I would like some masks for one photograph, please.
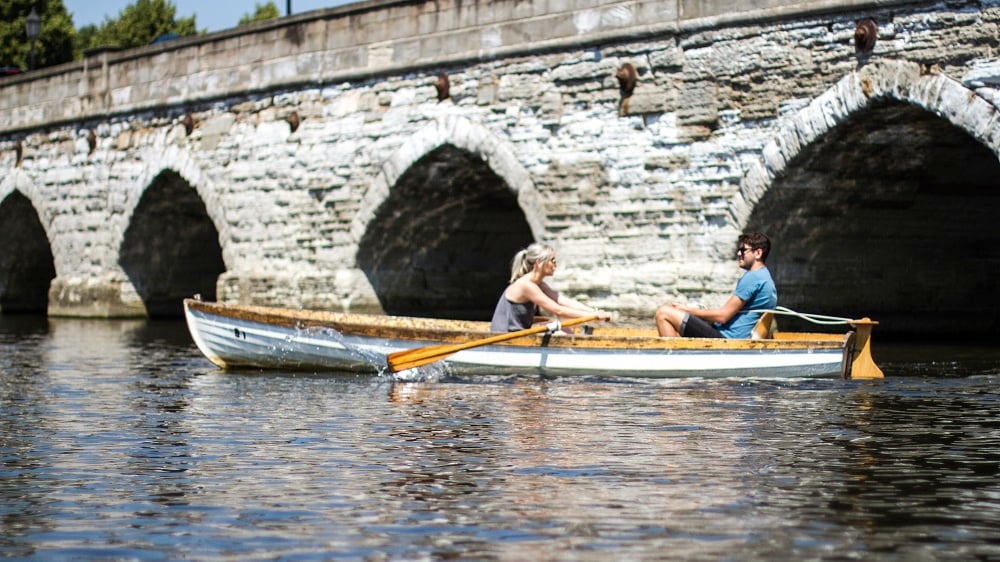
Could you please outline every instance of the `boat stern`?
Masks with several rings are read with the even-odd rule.
[[[884,378],[884,373],[876,364],[871,354],[871,336],[873,327],[879,323],[866,317],[859,320],[850,321],[851,326],[855,328],[856,334],[850,355],[849,368],[845,378],[854,379],[877,379]]]

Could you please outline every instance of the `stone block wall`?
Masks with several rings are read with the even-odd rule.
[[[357,244],[371,215],[406,168],[431,148],[448,143],[481,156],[516,194],[536,238],[556,243],[562,269],[553,284],[572,295],[641,323],[661,303],[675,300],[714,305],[726,298],[740,273],[730,253],[746,220],[747,176],[766,163],[765,149],[792,119],[846,77],[881,61],[905,61],[933,67],[996,106],[996,59],[1000,4],[982,3],[859,5],[812,3],[797,12],[785,2],[739,18],[731,4],[595,2],[547,18],[534,13],[527,18],[516,3],[481,4],[475,22],[462,3],[415,18],[409,10],[429,10],[429,4],[385,4],[379,13],[353,8],[254,27],[167,47],[148,47],[133,53],[106,53],[77,66],[0,87],[0,200],[16,188],[31,199],[50,238],[58,274],[50,294],[50,311],[99,315],[138,309],[137,298],[118,265],[117,251],[142,191],[165,169],[176,171],[201,197],[218,232],[227,271],[219,280],[220,300],[369,311],[378,310],[378,302],[356,261]],[[872,53],[857,54],[852,41],[856,21],[867,16],[879,21],[879,38]],[[634,94],[624,103],[614,74],[627,62],[640,74]],[[117,303],[84,310],[76,303],[94,287],[120,296]],[[450,98],[439,102],[434,83],[442,71],[451,78]],[[996,153],[998,139],[983,141]]]

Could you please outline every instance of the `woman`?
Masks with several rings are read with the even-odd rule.
[[[560,295],[545,283],[544,279],[554,273],[556,268],[556,259],[554,249],[546,244],[534,243],[516,253],[512,263],[512,269],[509,284],[498,300],[491,324],[491,330],[497,332],[511,332],[531,328],[537,310],[541,309],[559,318],[576,318],[593,315],[608,322],[611,318],[610,313],[598,311],[567,297]]]

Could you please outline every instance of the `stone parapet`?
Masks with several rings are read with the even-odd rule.
[[[727,25],[905,4],[902,0],[873,1],[829,0],[810,1],[774,0],[753,3],[686,0],[667,2],[656,0],[581,0],[572,3],[481,0],[472,2],[454,0],[442,2],[362,2],[121,51],[110,48],[90,50],[84,60],[0,80],[0,134],[9,134],[37,127],[113,118],[150,110],[178,112],[213,101],[268,92],[364,80],[520,56],[694,32]]]

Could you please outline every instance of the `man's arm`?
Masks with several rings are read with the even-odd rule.
[[[694,316],[705,320],[709,322],[717,322],[723,324],[727,322],[741,310],[745,302],[735,295],[731,295],[721,307],[710,309],[699,309],[687,307],[683,307],[684,310]]]

